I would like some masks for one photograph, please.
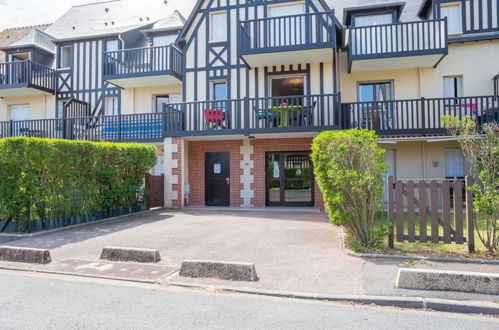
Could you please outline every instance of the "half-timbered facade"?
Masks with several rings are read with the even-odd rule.
[[[149,0],[139,9],[132,0],[116,0],[74,7],[44,31],[35,30],[13,44],[1,47],[6,56],[6,62],[0,64],[0,136],[32,136],[74,139],[142,142],[156,144],[160,160],[152,172],[165,175],[165,205],[170,207],[197,206],[322,206],[322,199],[315,183],[309,155],[311,139],[320,131],[352,128],[376,130],[380,137],[380,145],[387,150],[388,174],[400,179],[438,179],[463,177],[467,169],[457,142],[448,136],[440,121],[442,115],[470,116],[479,123],[499,119],[499,0],[407,0],[402,2],[374,0],[197,0]]]

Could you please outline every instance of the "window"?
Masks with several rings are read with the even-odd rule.
[[[116,97],[106,97],[105,102],[105,114],[111,116],[120,114],[119,113],[119,105],[118,98]]]
[[[106,42],[106,51],[115,51],[119,50],[119,44],[118,40],[109,40],[107,41]]]
[[[462,34],[462,24],[461,7],[459,3],[452,3],[450,4],[442,4],[440,8],[440,17],[442,18],[447,17],[448,34],[452,35],[453,34]]]
[[[59,100],[57,104],[56,118],[59,119],[64,118],[64,105],[66,104],[67,100]]]
[[[393,86],[392,82],[375,82],[371,83],[360,83],[358,86],[358,96],[359,102],[366,102],[360,104],[360,112],[354,124],[358,129],[369,129],[376,130],[391,129],[393,126],[393,117],[395,114],[392,103],[384,101],[388,101],[393,100]]]
[[[271,78],[271,97],[290,96],[304,96],[305,76],[295,76],[293,77],[279,77]]]
[[[391,82],[376,82],[372,83],[360,83],[358,86],[358,96],[359,102],[375,102],[388,101],[393,99],[393,94],[392,92],[393,88]]]
[[[443,78],[444,82],[444,97],[449,98],[463,97],[462,96],[462,77],[460,76],[454,76],[450,77],[445,77]]]
[[[461,148],[445,148],[445,174],[446,178],[464,178],[465,174],[464,163],[464,157]]]
[[[270,47],[278,47],[304,44],[306,41],[306,35],[305,16],[297,16],[305,13],[305,4],[296,4],[294,5],[278,5],[269,7],[268,12],[268,17],[276,17],[291,16],[288,18],[269,21],[267,28],[269,29],[267,36],[268,35],[270,39],[268,42]]]
[[[227,41],[227,15],[225,11],[221,13],[214,13],[210,15],[210,42],[218,42]]]
[[[30,106],[29,104],[23,104],[21,105],[12,105],[10,106],[10,110],[11,120],[16,121],[29,120]]]
[[[69,45],[67,46],[61,46],[60,49],[60,57],[59,68],[67,68],[71,66],[71,46]]]
[[[227,100],[228,95],[227,90],[227,82],[225,81],[218,81],[216,82],[212,82],[212,100],[217,100],[215,101],[223,100]]]
[[[393,13],[386,13],[382,14],[364,15],[355,16],[354,19],[354,26],[356,27],[369,26],[377,25],[388,24],[394,23],[394,17]]]

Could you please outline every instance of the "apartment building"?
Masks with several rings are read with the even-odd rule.
[[[0,96],[5,100],[0,112],[0,136],[34,136],[88,140],[132,141],[156,145],[161,160],[152,172],[165,175],[164,205],[171,207],[196,206],[309,206],[322,207],[322,198],[315,182],[309,154],[311,141],[319,131],[354,128],[376,130],[380,136],[379,145],[387,150],[386,161],[390,166],[389,174],[401,179],[438,179],[463,177],[467,170],[458,142],[447,136],[439,121],[442,115],[470,116],[481,123],[499,118],[499,0],[424,1],[408,0],[404,2],[356,0],[252,1],[247,0],[147,1],[141,9],[130,0],[119,0],[73,7],[43,32],[38,30],[9,46],[0,48],[7,56],[7,63],[0,63]]]

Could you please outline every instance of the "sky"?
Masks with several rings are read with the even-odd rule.
[[[49,23],[53,22],[72,6],[82,4],[103,1],[101,0],[0,0],[0,31],[6,28],[22,26],[26,26]]]

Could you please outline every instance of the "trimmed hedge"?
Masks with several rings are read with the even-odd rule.
[[[135,205],[143,194],[142,188],[144,175],[156,162],[155,147],[132,143],[118,143],[75,141],[19,137],[0,139],[0,220],[9,220],[18,222],[21,232],[27,229],[26,221],[42,219],[63,218],[119,209]]]

